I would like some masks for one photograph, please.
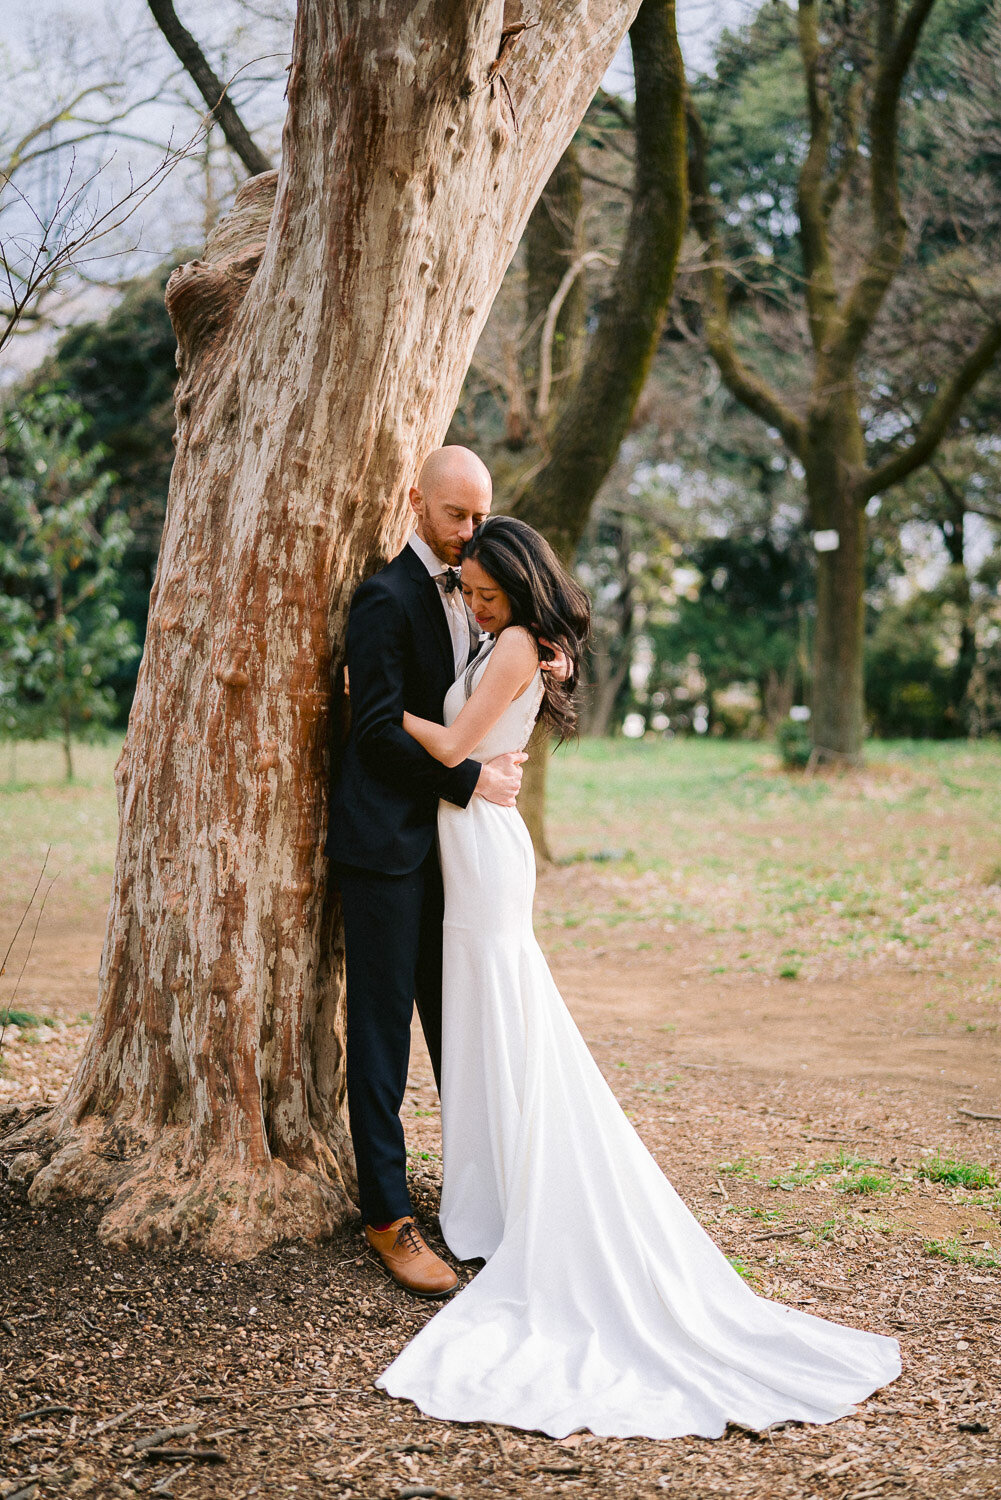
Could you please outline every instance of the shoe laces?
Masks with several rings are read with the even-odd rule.
[[[402,1249],[408,1251],[412,1254],[420,1254],[424,1247],[420,1236],[413,1221],[408,1219],[399,1229],[394,1243],[394,1249]]]

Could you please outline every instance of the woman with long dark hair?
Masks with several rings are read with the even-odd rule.
[[[437,828],[445,893],[442,1000],[443,1234],[456,1257],[487,1262],[473,1280],[425,1326],[379,1379],[378,1385],[438,1418],[501,1423],[562,1437],[582,1427],[607,1436],[720,1436],[730,1421],[758,1430],[785,1419],[828,1423],[900,1372],[896,1340],[839,1326],[755,1296],[688,1212],[626,1119],[560,998],[531,927],[535,869],[531,840],[517,810],[475,797],[464,810],[442,800]],[[486,519],[463,549],[460,586],[487,641],[445,697],[445,725],[404,714],[403,728],[445,766],[523,749],[538,717],[562,737],[574,730],[573,695],[589,624],[588,602],[542,537],[516,518]],[[556,646],[567,661],[564,682],[539,667]]]
[[[590,605],[585,593],[566,571],[546,540],[529,525],[511,516],[488,517],[462,549],[461,589],[468,608],[488,639],[463,676],[463,700],[470,700],[448,727],[404,714],[403,727],[443,764],[457,764],[479,745],[480,740],[507,705],[503,701],[508,683],[516,684],[515,696],[527,689],[539,670],[540,657],[551,656],[558,646],[567,662],[565,679],[539,673],[540,700],[536,713],[561,741],[573,733],[577,722],[572,698],[579,681],[582,654],[590,629]],[[482,678],[489,686],[472,699],[472,687]],[[483,670],[490,659],[490,676]]]

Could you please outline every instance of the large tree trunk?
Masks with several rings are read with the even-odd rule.
[[[64,1101],[19,1138],[52,1156],[30,1188],[34,1204],[77,1193],[110,1200],[100,1231],[112,1243],[185,1236],[217,1255],[247,1256],[279,1238],[328,1232],[351,1211],[352,1166],[343,1120],[343,1033],[335,916],[322,858],[332,688],[348,601],[357,581],[404,541],[407,492],[423,455],[442,439],[478,334],[535,199],[568,141],[636,9],[638,0],[542,0],[536,27],[506,31],[503,0],[441,0],[428,6],[356,0],[300,0],[280,172],[251,179],[201,259],[174,272],[167,295],[180,349],[177,449],[144,658],[118,772],[120,827],[114,889],[101,968],[99,1013],[84,1057]],[[491,79],[499,56],[507,87]]]
[[[576,379],[556,406],[546,437],[544,459],[535,462],[513,508],[515,513],[541,531],[568,564],[572,562],[598,494],[617,457],[630,424],[659,341],[673,286],[678,256],[687,219],[685,84],[683,61],[677,37],[675,0],[644,0],[629,33],[636,88],[635,120],[636,156],[630,218],[610,297],[605,302]],[[519,802],[539,856],[547,859],[549,851],[545,832],[546,746],[540,742]],[[563,256],[568,256],[578,233],[566,214],[575,192],[572,173],[559,182],[560,211],[553,223],[564,235]],[[559,257],[555,253],[549,264],[549,293],[540,255],[535,290],[529,277],[529,315],[551,296]]]
[[[864,466],[864,438],[853,393],[849,391],[832,398],[822,398],[808,420],[805,460],[810,522],[815,532],[836,533],[837,546],[817,552],[816,616],[811,728],[815,763],[861,764],[865,731],[863,663],[866,514],[855,484]]]

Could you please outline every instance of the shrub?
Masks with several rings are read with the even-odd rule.
[[[779,723],[776,732],[776,739],[783,766],[789,769],[802,769],[808,764],[812,750],[812,746],[808,724],[787,718]]]

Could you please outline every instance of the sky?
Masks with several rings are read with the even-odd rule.
[[[195,112],[180,95],[192,96],[191,82],[171,83],[170,74],[181,74],[175,58],[153,26],[145,0],[0,0],[0,150],[39,116],[45,94],[63,98],[68,84],[126,78],[128,101],[144,100],[119,123],[120,138],[112,144],[83,141],[74,162],[77,181],[85,178],[99,165],[90,199],[105,204],[128,189],[130,178],[141,178],[159,158],[153,142],[171,140],[177,146],[198,129],[201,107]],[[254,136],[276,155],[283,111],[280,90],[271,85],[254,97],[254,61],[265,56],[270,74],[280,73],[282,56],[288,46],[294,0],[246,0],[242,7],[229,0],[175,0],[179,17],[199,39],[222,77],[238,76],[232,93]],[[116,257],[94,261],[90,270],[97,287],[78,286],[76,303],[64,299],[65,321],[98,315],[108,296],[99,283],[148,270],[174,252],[180,243],[199,244],[205,236],[203,175],[188,162],[163,183],[115,239],[106,243]],[[679,37],[690,73],[709,66],[712,42],[724,26],[736,26],[756,9],[751,0],[678,0]],[[0,386],[37,362],[51,336],[30,334],[18,336],[5,352]],[[627,39],[603,79],[608,90],[632,94],[632,73]],[[45,178],[31,181],[32,205],[41,209],[56,199],[62,180],[54,166]],[[19,209],[6,197],[3,235],[8,241]],[[235,170],[220,148],[216,158],[218,174]],[[116,104],[95,99],[92,112],[115,110]],[[244,22],[244,34],[233,39],[236,20]]]
[[[0,35],[14,54],[40,23],[48,27],[82,25],[92,22],[96,14],[115,17],[114,24],[124,30],[148,16],[145,0],[115,0],[113,5],[100,0],[40,0],[29,6],[21,0],[0,0]],[[752,14],[755,7],[751,0],[678,0],[679,36],[687,67],[695,72],[708,66],[713,38],[726,26],[735,26]],[[181,20],[203,41],[210,40],[219,8],[215,0],[177,0],[176,9]],[[629,76],[628,43],[624,44],[606,76],[606,87],[615,87]]]

